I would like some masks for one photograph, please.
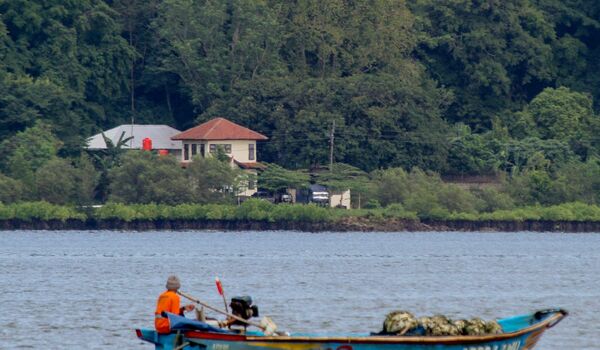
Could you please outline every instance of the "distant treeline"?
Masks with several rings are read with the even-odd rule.
[[[260,175],[259,184],[273,190],[319,182],[334,188],[352,188],[354,203],[374,208],[396,204],[419,215],[475,214],[535,205],[546,206],[575,201],[600,205],[600,115],[600,1],[521,0],[489,1],[420,0],[294,1],[250,0],[131,0],[31,1],[0,1],[0,203],[42,200],[57,204],[126,203],[230,203],[241,176],[212,161],[199,162],[190,169],[180,169],[175,159],[123,154],[117,145],[99,153],[82,152],[85,139],[94,133],[124,123],[164,123],[183,129],[219,115],[268,135],[269,140],[259,145],[259,160],[271,163],[270,170]],[[440,175],[493,175],[501,179],[497,186],[480,190],[466,190],[440,182]],[[334,171],[313,172],[329,162],[329,144],[334,122]]]
[[[242,200],[236,195],[251,183],[257,183],[262,188],[275,193],[281,193],[291,188],[301,191],[306,190],[311,183],[319,183],[334,191],[350,189],[353,208],[362,209],[396,208],[420,218],[478,217],[485,214],[505,210],[511,212],[523,207],[540,206],[546,207],[565,203],[578,202],[590,205],[600,205],[600,163],[594,159],[584,162],[569,162],[550,170],[547,162],[533,163],[518,173],[499,176],[495,182],[479,187],[467,187],[444,182],[439,174],[414,168],[410,172],[400,168],[377,170],[368,173],[347,164],[335,163],[331,169],[327,167],[312,171],[286,169],[271,163],[255,177],[231,166],[228,160],[217,157],[195,159],[184,169],[173,156],[161,156],[151,152],[120,150],[97,155],[93,158],[84,155],[72,161],[49,153],[42,157],[23,159],[16,163],[20,176],[9,177],[0,174],[0,204],[41,201],[59,205],[82,206],[107,203],[176,205],[181,204],[237,204]],[[42,135],[44,131],[35,127],[21,134],[24,135],[36,128]],[[52,149],[48,146],[38,148],[38,157],[42,149]]]
[[[101,130],[124,123],[165,123],[183,129],[215,116],[224,116],[271,137],[259,147],[260,159],[294,169],[327,163],[330,128],[335,121],[335,160],[368,171],[388,167],[417,168],[450,174],[475,174],[519,171],[530,163],[544,161],[556,166],[573,161],[586,161],[598,155],[600,137],[598,109],[600,90],[600,2],[585,0],[507,0],[501,1],[455,0],[329,0],[285,1],[263,0],[134,0],[28,1],[17,0],[0,2],[0,141],[0,168],[6,174],[19,156],[15,148],[18,133],[42,121],[58,136],[60,156],[78,157],[85,138]]]

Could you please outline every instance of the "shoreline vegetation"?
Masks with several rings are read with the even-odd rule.
[[[290,230],[315,232],[336,231],[392,232],[397,231],[543,231],[566,232],[600,232],[600,207],[576,202],[545,207],[533,206],[477,214],[456,212],[437,215],[420,216],[416,213],[407,211],[398,206],[391,206],[384,209],[359,209],[349,210],[325,208],[312,205],[276,205],[260,200],[249,200],[238,206],[232,205],[210,204],[205,205],[193,204],[168,205],[148,204],[131,205],[112,203],[97,208],[54,205],[46,202],[26,202],[7,205],[0,204],[0,230],[139,230]]]

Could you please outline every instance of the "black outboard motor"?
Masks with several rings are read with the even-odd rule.
[[[232,297],[230,305],[232,314],[241,318],[247,320],[253,317],[258,317],[259,315],[258,307],[256,305],[252,305],[252,298],[249,296],[240,296],[236,297]],[[247,324],[236,320],[232,325],[240,325],[247,326]]]

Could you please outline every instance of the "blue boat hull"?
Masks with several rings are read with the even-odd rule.
[[[260,332],[249,332],[245,334],[240,334],[192,330],[181,330],[174,334],[160,335],[153,330],[137,330],[138,337],[154,344],[156,349],[165,350],[280,350],[443,350],[528,350],[533,348],[545,330],[555,325],[568,314],[562,310],[552,310],[498,320],[503,329],[504,333],[496,335],[476,336],[450,336],[446,337],[416,336],[383,336],[364,334],[332,335],[314,334],[292,334],[288,336],[266,336]]]

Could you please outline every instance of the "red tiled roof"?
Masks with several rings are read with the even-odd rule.
[[[175,135],[170,139],[175,140],[267,140],[267,137],[259,133],[234,123],[224,118],[216,118]]]

